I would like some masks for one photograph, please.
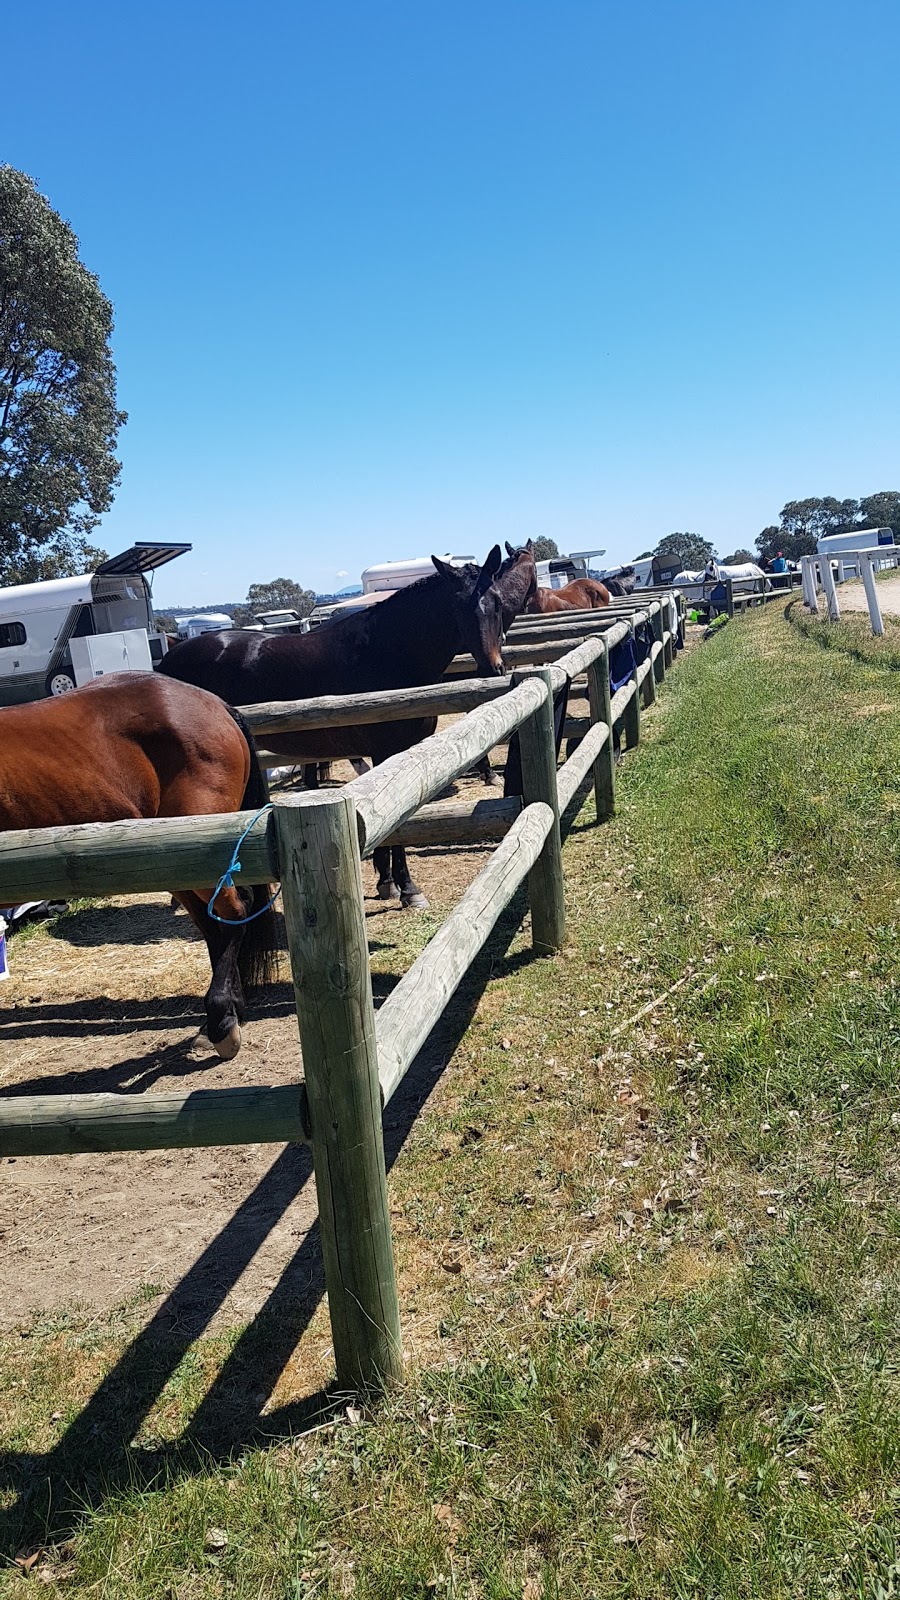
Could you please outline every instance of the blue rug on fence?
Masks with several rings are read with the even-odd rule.
[[[612,648],[609,655],[610,683],[610,693],[614,694],[630,681],[635,669],[649,656],[653,641],[652,629],[648,623],[638,624],[634,634]]]

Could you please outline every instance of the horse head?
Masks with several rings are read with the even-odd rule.
[[[537,586],[537,575],[533,552],[533,542],[530,538],[524,546],[514,547],[506,540],[507,559],[502,563],[494,580],[494,585],[500,593],[503,613],[503,632],[507,632],[513,621],[526,607]]]
[[[495,545],[480,568],[474,563],[456,566],[433,555],[431,559],[437,573],[449,585],[460,638],[460,649],[473,654],[480,676],[502,675],[504,669],[501,656],[503,626],[503,600],[494,582],[501,565],[500,545]]]

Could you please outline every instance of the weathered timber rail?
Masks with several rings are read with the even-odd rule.
[[[630,750],[639,740],[641,706],[649,703],[674,656],[681,615],[676,595],[563,619],[527,618],[504,653],[517,670],[508,677],[243,708],[257,735],[453,713],[461,719],[339,790],[283,796],[254,822],[242,847],[242,883],[281,882],[305,1076],[293,1086],[190,1091],[183,1094],[22,1096],[0,1098],[0,1155],[20,1156],[264,1142],[307,1142],[312,1146],[338,1380],[347,1387],[376,1389],[401,1376],[401,1347],[382,1142],[382,1112],[507,904],[527,878],[535,950],[553,954],[566,934],[559,819],[592,778],[598,823],[613,815],[615,799],[614,735]],[[178,887],[210,889],[252,813],[0,833],[0,901],[138,893]],[[376,1014],[372,1003],[360,862],[378,843],[452,843],[499,840],[487,864]],[[523,797],[448,806],[432,803],[442,789],[515,731],[520,737]],[[557,769],[552,714],[553,693],[586,674],[589,715],[579,723],[580,744]],[[646,622],[652,632],[652,647],[616,692],[610,689],[609,652]]]

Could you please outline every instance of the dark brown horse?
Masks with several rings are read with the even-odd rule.
[[[526,609],[529,601],[537,588],[537,574],[533,551],[533,542],[530,538],[523,547],[514,547],[506,540],[507,558],[502,564],[494,581],[501,598],[504,635],[508,632],[515,618]]]
[[[106,676],[66,695],[0,710],[0,831],[141,818],[207,815],[260,808],[269,799],[252,738],[240,715],[207,692],[148,673],[129,672]],[[270,978],[276,946],[274,910],[261,911],[271,897],[269,887],[221,888],[212,908],[221,922],[209,916],[207,907],[215,886],[202,891],[174,891],[207,943],[213,977],[205,998],[208,1037],[222,1059],[231,1059],[240,1047],[246,991]]]
[[[238,630],[204,634],[169,651],[160,665],[160,672],[213,691],[234,705],[419,686],[437,682],[458,652],[472,653],[480,674],[488,676],[502,673],[502,602],[493,582],[502,561],[499,546],[495,546],[480,569],[474,564],[456,566],[432,556],[435,572],[378,604],[330,622],[304,635],[270,635]],[[433,733],[437,719],[429,718],[266,736],[266,746],[289,762],[368,756],[377,764]],[[404,906],[423,908],[428,902],[410,876],[404,849],[384,846],[373,853],[381,899],[399,896]]]

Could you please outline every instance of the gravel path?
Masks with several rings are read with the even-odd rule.
[[[853,581],[838,586],[838,599],[842,611],[867,612],[868,606],[864,587],[861,581]],[[877,583],[879,602],[883,613],[900,617],[900,574]]]

